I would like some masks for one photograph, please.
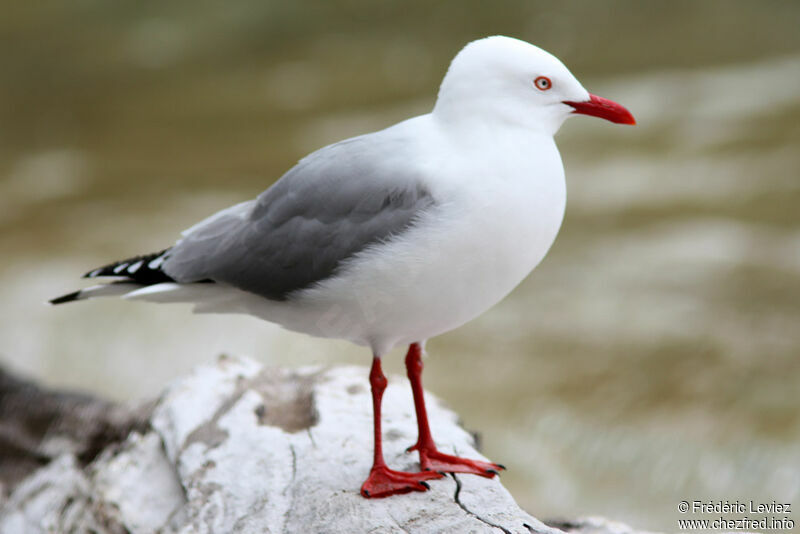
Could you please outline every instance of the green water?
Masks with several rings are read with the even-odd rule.
[[[168,246],[182,230],[210,212],[256,195],[307,152],[338,139],[379,128],[429,109],[449,58],[468,40],[495,32],[521,37],[557,53],[590,91],[626,104],[640,121],[634,129],[582,118],[568,121],[558,138],[567,173],[569,200],[563,230],[545,262],[505,301],[473,323],[430,341],[425,383],[482,434],[485,454],[509,467],[502,480],[527,510],[540,517],[602,514],[653,530],[676,531],[679,500],[756,499],[800,503],[800,186],[800,2],[236,2],[3,2],[0,20],[0,357],[5,365],[50,384],[86,389],[125,400],[157,392],[166,380],[224,352],[249,355],[272,364],[367,363],[369,355],[342,342],[312,340],[248,318],[192,316],[188,309],[108,301],[49,309],[44,300],[79,286],[78,275],[109,260]],[[402,372],[399,352],[386,359],[389,370]]]

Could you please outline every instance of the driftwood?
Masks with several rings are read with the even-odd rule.
[[[2,378],[0,418],[0,472],[5,492],[0,505],[0,533],[79,532],[115,533],[340,532],[464,532],[558,533],[562,531],[631,533],[626,526],[597,519],[543,523],[522,511],[498,480],[468,475],[453,475],[430,482],[430,491],[367,501],[359,495],[359,486],[369,470],[371,457],[371,408],[366,370],[360,367],[271,369],[245,359],[222,358],[213,366],[202,367],[168,387],[156,403],[132,409],[84,396],[45,392],[8,376]],[[416,456],[403,450],[416,440],[413,407],[405,380],[392,377],[384,396],[384,444],[387,461],[396,469],[417,469]],[[429,413],[441,449],[480,459],[471,435],[458,426],[456,415],[429,397]]]
[[[110,444],[125,439],[131,431],[146,429],[148,416],[147,404],[138,409],[131,409],[92,396],[69,392],[55,392],[42,390],[34,384],[20,379],[0,369],[0,488],[6,492],[33,471],[47,464],[57,457],[66,453],[72,454],[81,465],[86,465]]]

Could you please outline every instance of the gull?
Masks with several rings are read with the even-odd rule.
[[[307,155],[257,198],[220,211],[185,231],[173,246],[159,252],[115,262],[87,273],[86,278],[110,277],[114,280],[53,299],[52,304],[112,295],[132,300],[193,303],[195,313],[247,313],[295,331],[315,336],[348,340],[372,350],[370,379],[374,424],[374,458],[360,494],[373,498],[429,489],[428,481],[449,472],[470,473],[492,478],[503,465],[445,454],[437,449],[428,423],[422,385],[422,354],[425,341],[469,322],[503,299],[540,263],[554,241],[562,223],[566,200],[564,168],[553,137],[569,116],[583,114],[622,124],[636,124],[630,112],[615,102],[590,94],[557,58],[538,47],[513,38],[494,35],[468,43],[449,64],[432,111],[376,132],[341,141]],[[408,345],[406,363],[418,424],[418,441],[408,449],[418,451],[421,470],[413,473],[391,470],[382,454],[381,402],[386,383],[380,359],[394,347]]]

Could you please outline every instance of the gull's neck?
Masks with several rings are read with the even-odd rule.
[[[450,141],[466,150],[482,153],[493,151],[501,153],[532,149],[536,146],[553,144],[553,133],[539,121],[519,120],[510,115],[491,113],[482,113],[468,114],[457,112],[447,107],[442,107],[438,105],[430,115],[430,119]]]
[[[481,131],[496,134],[508,131],[513,131],[519,134],[530,133],[536,136],[544,136],[553,137],[561,126],[565,118],[561,110],[554,106],[519,109],[507,102],[478,98],[463,100],[440,96],[436,103],[431,115],[437,122],[451,129],[463,132]]]

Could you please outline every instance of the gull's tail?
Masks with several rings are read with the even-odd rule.
[[[163,262],[167,259],[170,249],[166,249],[156,253],[134,257],[126,260],[115,262],[88,272],[82,277],[89,278],[109,277],[118,279],[107,283],[94,286],[70,293],[53,299],[48,302],[55,305],[78,300],[104,296],[116,296],[123,295],[148,286],[165,283],[172,283],[176,281],[162,270]]]

